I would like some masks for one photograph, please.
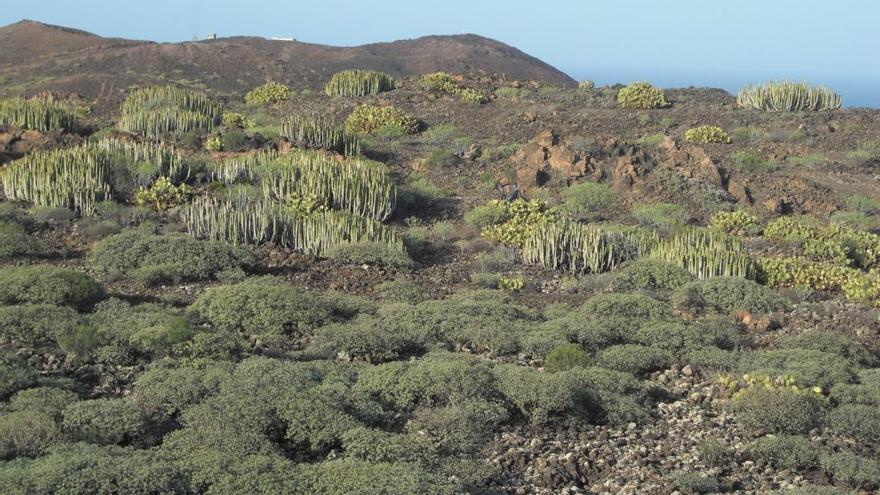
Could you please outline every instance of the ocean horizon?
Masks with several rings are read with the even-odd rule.
[[[648,81],[656,86],[668,89],[694,87],[719,88],[735,95],[745,86],[771,80],[778,81],[787,80],[827,86],[841,95],[843,108],[880,108],[880,73],[854,74],[785,74],[780,72],[730,73],[638,69],[624,68],[603,68],[591,70],[560,68],[577,81],[588,79],[594,81],[597,86],[613,85],[618,83],[625,84],[636,81]]]

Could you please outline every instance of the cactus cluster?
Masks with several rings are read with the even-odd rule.
[[[388,218],[394,210],[396,199],[396,186],[380,164],[359,158],[351,158],[341,161],[320,153],[305,151],[297,151],[282,155],[271,152],[261,152],[227,160],[217,165],[212,173],[213,179],[229,184],[245,182],[256,185],[261,188],[264,199],[288,203],[298,197],[314,196],[337,210],[344,210],[356,215],[382,221]]]
[[[661,89],[654,87],[649,82],[637,82],[629,84],[618,92],[617,100],[621,107],[625,108],[644,109],[655,109],[665,107],[669,105],[664,93]]]
[[[363,133],[372,133],[384,127],[396,127],[409,134],[413,134],[419,131],[419,122],[394,106],[384,106],[360,105],[354,109],[346,121],[345,126],[347,131],[354,134]]]
[[[76,146],[48,151],[36,151],[0,170],[0,177],[6,197],[11,200],[28,202],[41,206],[71,208],[85,215],[93,215],[97,202],[124,194],[135,185],[149,183],[153,177],[160,175],[177,179],[187,177],[189,171],[173,150],[160,145],[125,142],[111,139]]]
[[[548,268],[564,270],[575,274],[588,273],[600,273],[612,270],[636,255],[636,249],[622,234],[610,232],[598,226],[581,224],[566,220],[541,224],[532,231],[523,244],[522,255],[525,263],[538,264]]]
[[[222,116],[221,106],[204,93],[174,86],[168,85],[142,88],[134,90],[123,103],[120,120],[118,126],[120,130],[152,138],[157,138],[169,133],[184,133],[193,132],[206,133],[211,131],[220,124]]]
[[[346,70],[335,73],[325,87],[325,93],[330,96],[353,97],[375,94],[395,89],[396,83],[392,76],[378,71],[353,69],[355,70]]]
[[[768,111],[827,111],[839,109],[841,105],[841,97],[830,89],[824,86],[813,87],[805,83],[797,83],[788,81],[778,82],[770,81],[762,84],[747,86],[738,93],[737,102],[740,107]]]
[[[45,132],[63,129],[70,131],[75,130],[77,126],[76,116],[73,110],[63,103],[54,100],[36,99],[27,100],[20,97],[0,100],[0,125],[11,125],[25,129],[36,130]]]
[[[357,137],[351,135],[341,126],[328,117],[317,115],[303,115],[297,114],[289,117],[282,123],[281,135],[300,148],[315,149],[323,149],[349,155],[357,155],[360,151],[360,143]]]
[[[404,252],[403,243],[392,228],[375,220],[340,211],[318,211],[305,215],[298,215],[285,205],[278,202],[265,200],[255,201],[221,200],[205,197],[197,200],[185,207],[181,215],[191,235],[201,238],[226,241],[235,244],[250,244],[271,243],[315,255],[322,255],[328,248],[342,244],[367,242],[384,244]]]
[[[668,238],[660,240],[650,254],[650,258],[674,264],[680,266],[701,279],[717,276],[731,276],[749,278],[755,278],[756,265],[739,240],[726,234],[708,229],[694,228],[687,228]]]

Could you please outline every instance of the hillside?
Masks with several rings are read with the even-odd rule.
[[[6,38],[53,39],[30,47],[32,70],[13,60],[5,68],[34,98],[0,98],[0,486],[15,494],[118,495],[459,495],[869,495],[880,485],[880,110],[845,108],[830,88],[778,82],[734,96],[716,88],[659,89],[647,83],[598,87],[488,75],[462,65],[477,50],[489,51],[478,66],[487,72],[512,48],[479,37],[435,37],[349,49],[241,38],[176,45],[109,39],[28,22],[6,29]],[[372,71],[331,72],[352,60],[400,75],[445,68],[451,72],[396,79]],[[74,86],[91,100],[41,90]],[[291,82],[254,85],[270,72]],[[51,66],[58,78],[34,72]]]
[[[22,21],[0,29],[0,91],[25,93],[43,89],[74,92],[90,99],[110,95],[133,84],[176,82],[199,86],[222,93],[242,92],[268,79],[277,80],[297,88],[317,88],[335,71],[351,68],[365,68],[385,71],[396,76],[416,75],[436,71],[504,76],[510,79],[533,80],[560,85],[573,85],[574,81],[559,70],[504,43],[474,35],[435,36],[352,47],[336,47],[292,41],[278,41],[252,37],[237,37],[182,43],[159,43],[105,38],[81,31],[29,21]]]

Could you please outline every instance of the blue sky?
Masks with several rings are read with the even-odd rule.
[[[554,0],[462,1],[383,0],[378,2],[231,0],[154,0],[150,1],[66,0],[32,0],[28,2],[10,2],[0,10],[0,23],[6,24],[26,18],[88,30],[101,35],[162,41],[183,41],[216,32],[219,36],[245,35],[294,37],[302,41],[338,45],[351,45],[436,34],[475,33],[505,41],[579,78],[591,78],[601,84],[648,79],[664,86],[712,85],[734,90],[743,83],[759,79],[788,78],[832,85],[853,103],[880,106],[880,30],[875,26],[880,18],[880,2],[873,0],[732,0],[711,2],[692,0]]]

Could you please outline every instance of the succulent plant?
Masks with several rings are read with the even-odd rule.
[[[738,105],[742,107],[766,111],[827,111],[839,109],[841,105],[841,97],[830,89],[823,86],[813,87],[805,83],[797,83],[788,81],[778,82],[770,81],[762,84],[746,86],[738,93],[737,100]]]
[[[19,97],[0,100],[0,125],[11,125],[26,129],[36,130],[46,132],[60,129],[75,130],[77,126],[76,116],[74,112],[69,106],[55,100],[35,99],[28,100]]]
[[[389,75],[379,71],[353,69],[355,70],[346,70],[335,73],[325,87],[325,93],[330,96],[354,97],[378,93],[395,89],[396,83],[394,79]]]
[[[122,113],[118,126],[120,130],[152,138],[157,138],[169,133],[210,132],[220,124],[222,116],[221,106],[204,93],[174,86],[155,86],[137,89],[130,94],[122,105]]]

